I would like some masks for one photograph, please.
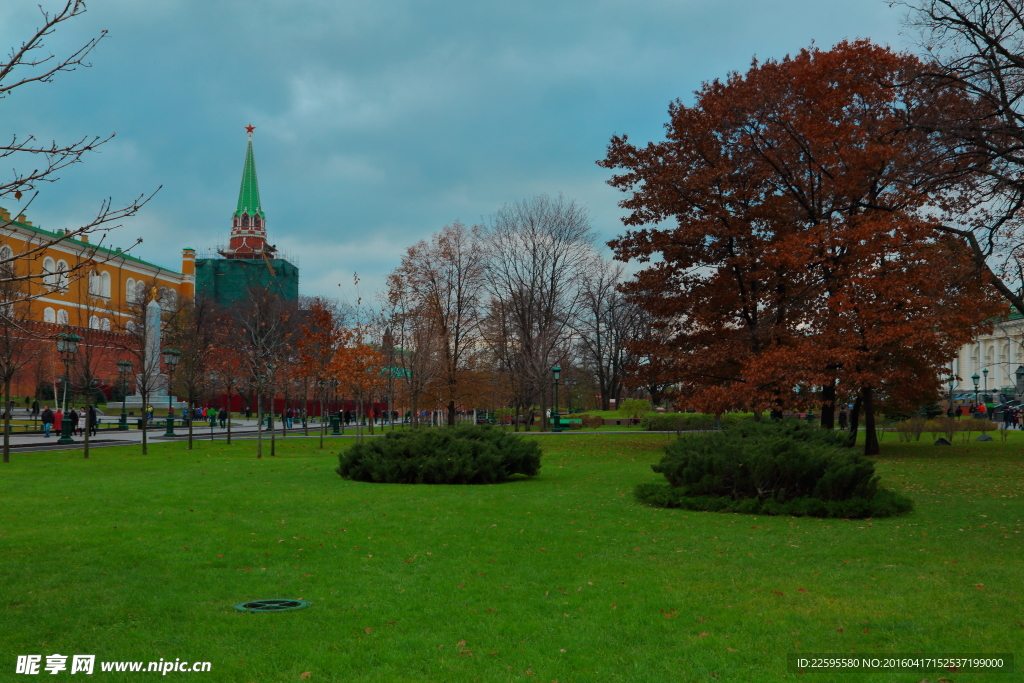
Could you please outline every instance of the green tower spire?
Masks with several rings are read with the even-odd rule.
[[[258,185],[252,142],[252,135],[250,130],[246,156],[243,171],[237,207],[234,216],[238,217],[247,212],[250,216],[258,215],[265,220],[265,215],[261,208]]]

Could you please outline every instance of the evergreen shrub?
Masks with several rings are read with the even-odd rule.
[[[506,432],[502,429],[482,425],[447,428],[426,428],[388,433],[384,437],[361,441],[339,454],[339,467],[335,470],[341,477],[359,481],[386,483],[462,484],[486,484],[506,481],[515,473],[534,477],[540,470],[541,449],[537,443]]]
[[[640,501],[657,506],[714,511],[830,517],[884,517],[911,511],[913,502],[899,494],[880,488],[872,461],[845,445],[846,434],[822,429],[798,420],[785,420],[780,422],[744,422],[723,428],[721,432],[683,437],[665,447],[666,456],[651,468],[666,477],[669,485],[647,484],[637,487],[635,494]]]

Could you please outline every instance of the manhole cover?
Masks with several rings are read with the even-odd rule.
[[[302,609],[312,604],[307,601],[291,599],[263,599],[236,604],[235,607],[238,611],[253,612],[276,612]]]

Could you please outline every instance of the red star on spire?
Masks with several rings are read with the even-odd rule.
[[[256,128],[250,124],[251,125],[247,125],[245,128],[250,135],[254,130]]]

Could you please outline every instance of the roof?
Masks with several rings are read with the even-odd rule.
[[[63,238],[57,244],[66,244],[84,249],[95,253],[100,260],[107,260],[108,257],[122,259],[128,262],[142,265],[156,270],[181,275],[177,271],[155,264],[133,256],[118,249],[112,249],[97,244],[85,242],[79,239]],[[11,218],[0,222],[0,226],[8,224],[19,229],[38,234],[48,241],[60,237],[63,231],[50,231],[34,225],[29,225]],[[1,206],[0,211],[6,211]]]
[[[265,219],[265,215],[261,208],[259,194],[258,183],[255,165],[251,135],[250,134],[243,171],[237,207],[234,216],[240,216],[244,213],[251,215],[258,215]]]

